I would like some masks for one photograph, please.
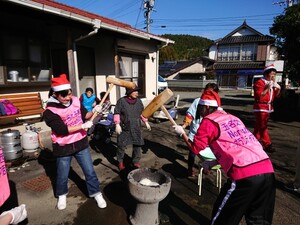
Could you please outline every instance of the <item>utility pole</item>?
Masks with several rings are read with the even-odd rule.
[[[156,0],[144,0],[144,17],[146,18],[145,22],[148,34],[149,32],[150,34],[150,24],[154,21],[150,18],[151,14],[152,9],[153,11],[154,5],[154,1]]]

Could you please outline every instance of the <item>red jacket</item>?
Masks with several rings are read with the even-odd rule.
[[[269,82],[270,82],[263,78],[262,78],[258,80],[257,80],[254,85],[254,98],[255,100],[253,108],[254,113],[255,112],[266,112],[270,113],[274,111],[273,106],[273,104],[275,96],[277,96],[280,89],[274,88],[274,87],[270,89],[270,90],[266,95],[262,96],[261,93],[266,89]]]

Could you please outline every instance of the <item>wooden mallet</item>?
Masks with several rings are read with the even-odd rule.
[[[109,83],[109,85],[108,89],[103,97],[100,102],[99,105],[102,106],[102,105],[111,91],[114,86],[115,85],[127,88],[132,89],[136,87],[136,84],[133,82],[128,81],[119,79],[117,78],[111,77],[107,77],[106,80],[107,83]],[[93,123],[97,123],[94,121],[98,114],[99,113],[95,112],[94,113],[90,119]],[[95,124],[88,130],[88,135],[90,135],[94,132]]]
[[[127,88],[132,89],[136,87],[136,84],[134,82],[123,80],[117,78],[111,77],[107,77],[106,80],[107,83],[109,83],[109,85],[108,89],[103,97],[100,102],[99,105],[102,106],[102,105],[106,99],[110,92],[114,86],[115,85]],[[90,121],[93,121],[98,114],[96,111],[90,119]]]
[[[173,92],[170,89],[166,88],[166,89],[154,98],[146,107],[143,111],[142,114],[143,117],[148,118],[164,104],[173,96]]]
[[[164,104],[173,96],[173,92],[169,89],[168,88],[166,89],[153,99],[143,111],[142,114],[144,117],[148,118],[156,111],[160,108],[161,108],[164,113],[169,120],[173,125],[177,126],[177,124],[169,113],[167,109],[165,108]],[[188,138],[186,134],[185,133],[182,135],[185,141],[187,142]]]

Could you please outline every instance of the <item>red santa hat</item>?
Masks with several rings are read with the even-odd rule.
[[[71,87],[70,83],[67,78],[67,75],[66,74],[62,74],[58,77],[56,77],[52,78],[52,83],[51,87],[54,92],[62,91],[63,90],[67,90],[71,89]]]
[[[263,73],[264,72],[265,73],[267,71],[272,69],[276,71],[277,72],[276,68],[275,68],[274,64],[272,64],[265,66]]]
[[[204,105],[216,107],[221,107],[221,103],[220,96],[215,92],[211,90],[205,90],[202,95],[199,101],[200,106],[201,105]]]

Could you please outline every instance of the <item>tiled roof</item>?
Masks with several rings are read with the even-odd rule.
[[[223,38],[225,38],[233,36],[233,35],[243,29],[246,29],[250,31],[256,35],[259,36],[263,36],[263,34],[259,32],[250,26],[246,23],[246,20],[245,20],[242,25],[241,25],[234,30],[232,31]]]
[[[134,29],[128,24],[122,23],[105,17],[82,10],[71,6],[66,5],[62,3],[57,2],[53,0],[33,0],[31,1],[35,2],[49,6],[59,9],[67,11],[73,13],[83,16],[93,19],[98,19],[102,21],[103,22],[116,26],[124,28]]]
[[[273,42],[276,40],[272,37],[270,36],[266,36],[251,35],[247,36],[233,36],[224,38],[217,41],[215,42],[218,44],[235,44],[242,43],[267,42]]]
[[[205,62],[207,62],[208,65],[203,65],[207,68],[210,68],[209,64],[213,64],[214,60],[211,59],[205,56],[203,56],[201,57],[193,60],[183,61],[178,61],[173,63],[169,63],[163,64],[159,66],[159,72],[160,74],[165,76],[169,76],[192,65],[200,61]]]
[[[214,69],[218,70],[219,69],[263,69],[265,64],[264,62],[243,62],[229,63],[225,63],[221,62],[223,63],[215,63],[214,65]]]
[[[28,6],[32,8],[40,9],[42,10],[47,7],[53,8],[56,13],[61,11],[61,15],[66,17],[69,13],[70,14],[70,18],[74,18],[74,15],[78,15],[79,17],[83,17],[88,19],[92,21],[93,20],[100,20],[101,22],[113,27],[114,27],[116,32],[121,32],[121,30],[119,29],[127,30],[129,35],[134,35],[135,34],[139,36],[140,37],[146,37],[150,39],[151,38],[168,43],[174,43],[174,41],[143,31],[132,27],[128,24],[117,21],[89,12],[70,6],[57,2],[53,0],[30,0],[32,1],[24,0],[20,0],[18,1],[14,0],[10,1],[21,5],[23,5]],[[48,9],[47,12],[51,12],[51,9]],[[40,8],[42,7],[43,9]]]

